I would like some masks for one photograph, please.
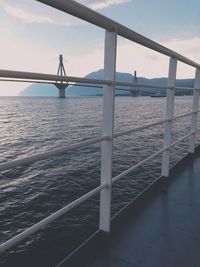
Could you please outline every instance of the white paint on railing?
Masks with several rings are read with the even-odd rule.
[[[194,90],[194,88],[192,87],[185,87],[175,86],[174,89],[181,90],[185,90],[189,91],[190,90]]]
[[[0,171],[8,170],[9,169],[19,166],[30,164],[35,162],[38,161],[50,158],[61,155],[68,152],[73,150],[82,148],[90,145],[99,143],[105,140],[109,140],[110,139],[108,136],[104,136],[102,137],[96,138],[89,140],[77,143],[67,146],[49,151],[43,153],[37,154],[20,159],[15,160],[8,162],[0,164]]]
[[[174,107],[174,89],[176,80],[177,60],[174,58],[170,58],[169,67],[168,84],[167,95],[166,112],[166,116],[167,120],[169,118],[171,119],[165,123],[164,138],[164,142],[163,147],[165,148],[170,146],[172,133],[172,123]],[[170,154],[169,150],[164,150],[162,157],[162,168],[161,175],[165,177],[168,177],[169,173],[169,164]]]
[[[135,165],[131,167],[122,173],[113,178],[113,183],[114,183],[118,180],[131,172],[145,163],[151,159],[157,156],[162,153],[165,149],[164,148],[162,149],[157,152],[156,152],[150,156],[141,161]]]
[[[116,133],[112,136],[115,138],[125,135],[136,132],[150,128],[154,126],[160,125],[161,124],[169,120],[170,119],[164,119],[162,120],[161,120],[151,123],[138,127],[121,132],[117,133]]]
[[[170,148],[175,146],[184,140],[188,138],[195,133],[199,132],[200,130],[200,128],[199,128],[194,131],[196,132],[191,132],[174,142],[169,145],[169,146],[162,149],[156,152],[150,156],[141,161],[135,165],[131,167],[125,171],[116,176],[112,179],[113,183],[114,183],[123,177],[136,169],[151,159],[157,156],[165,151],[169,150]]]
[[[194,84],[193,99],[193,112],[191,124],[191,132],[195,132],[191,135],[191,137],[189,141],[189,151],[190,153],[194,153],[195,147],[195,139],[196,135],[195,131],[197,127],[198,111],[199,102],[200,86],[200,70],[196,69]]]
[[[0,72],[0,76],[1,78],[20,79],[24,79],[40,81],[46,81],[54,83],[57,81],[58,82],[70,82],[88,84],[95,84],[106,85],[110,85],[114,82],[113,81],[105,80],[107,81],[97,79],[83,78],[80,77],[66,76],[61,77],[60,75],[47,74],[43,73],[26,72],[9,70],[5,70],[1,69]]]
[[[179,143],[188,138],[194,134],[195,134],[200,131],[200,128],[199,128],[194,131],[192,131],[181,138],[171,144],[170,147],[174,147],[175,146]]]
[[[189,116],[193,114],[193,112],[192,112],[185,114],[174,117],[171,119],[174,121],[179,119],[182,118]]]
[[[77,199],[58,211],[49,216],[43,220],[34,225],[23,232],[12,238],[0,245],[0,253],[2,253],[25,239],[34,233],[65,214],[72,209],[90,198],[102,190],[106,188],[110,188],[110,185],[106,184],[103,184],[98,187],[92,190],[78,199]],[[181,138],[175,142],[170,144],[168,148],[164,148],[148,157],[130,168],[122,173],[116,176],[112,179],[112,183],[114,183],[123,177],[136,169],[151,159],[157,156],[163,152],[163,151],[168,149],[176,145],[181,142],[185,139],[190,137],[193,133],[194,132],[190,132],[190,133]],[[195,130],[195,133],[199,132],[200,128],[199,128]]]
[[[100,200],[100,214],[99,229],[106,232],[110,231],[111,206],[112,181],[112,156],[113,144],[114,120],[114,99],[115,93],[114,86],[105,86],[103,90],[103,127],[102,131],[103,131],[102,135],[110,136],[112,140],[107,140],[102,142],[101,165],[101,183],[105,183],[110,186],[101,191]],[[106,31],[105,36],[105,41],[104,64],[104,79],[115,80],[116,59],[117,33],[113,32]]]
[[[54,221],[60,217],[64,215],[69,211],[75,207],[79,205],[98,193],[102,190],[108,186],[105,184],[103,184],[98,187],[92,190],[78,199],[77,199],[64,207],[61,209],[52,214],[41,221],[32,226],[21,233],[17,235],[0,245],[0,253],[2,253],[25,239],[42,228]]]
[[[174,121],[178,119],[183,118],[189,116],[193,114],[193,112],[190,112],[185,114],[177,116],[176,116],[171,119],[169,118],[161,120],[151,123],[138,127],[124,131],[123,132],[115,133],[113,136],[113,138],[115,138],[125,135],[129,134],[143,130],[150,128],[154,126],[161,125],[159,124],[165,123],[171,120]],[[198,110],[197,112],[199,112]]]
[[[69,84],[67,85],[85,86],[87,83],[87,87],[98,88],[103,88],[103,85],[111,85],[115,86],[117,90],[131,91],[135,90],[130,87],[139,87],[159,89],[167,90],[167,86],[163,85],[154,84],[148,83],[149,84],[143,83],[134,83],[118,81],[103,80],[86,78],[69,76],[63,76],[61,79],[61,76],[57,75],[47,74],[43,73],[23,72],[19,71],[7,70],[0,69],[0,81],[19,82],[39,83],[44,84],[55,84],[56,80],[58,82],[63,82]],[[190,87],[174,87],[175,89],[184,90],[194,90],[194,88]],[[118,87],[120,86],[124,86],[128,88],[126,88]]]
[[[43,160],[61,155],[70,151],[86,147],[87,146],[99,143],[105,140],[111,141],[112,137],[104,136],[102,137],[96,138],[89,140],[77,143],[57,149],[56,149],[42,153],[35,154],[31,156],[27,156],[27,157],[15,160],[14,160],[0,164],[0,171],[8,170],[16,167],[30,164],[38,161]],[[159,125],[165,122],[169,121],[169,119],[163,119],[165,120],[161,120],[148,124],[121,132],[113,134],[113,139],[114,138],[117,138],[121,136],[129,134],[143,130]],[[193,112],[189,112],[191,113],[184,114],[173,118],[172,120],[176,120],[190,115],[194,113]]]
[[[175,146],[184,140],[189,138],[190,136],[194,134],[194,132],[191,132],[187,134],[176,141],[170,144],[170,147],[174,147]]]
[[[167,86],[155,84],[152,84],[148,83],[150,84],[140,83],[135,83],[118,81],[114,81],[112,84],[116,87],[118,87],[114,89],[123,90],[128,90],[125,88],[121,88],[118,86],[124,86],[131,87],[127,89],[130,91],[134,90],[131,88],[133,87],[143,87],[148,88],[161,89],[165,89],[166,91],[167,87]]]
[[[45,4],[64,12],[79,18],[83,20],[105,29],[106,30],[116,32],[120,36],[144,46],[167,56],[175,58],[180,61],[196,68],[200,69],[200,65],[193,61],[187,58],[152,40],[116,22],[85,6],[72,0],[37,0],[37,1]]]

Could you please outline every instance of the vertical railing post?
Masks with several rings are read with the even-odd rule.
[[[174,58],[170,58],[169,67],[168,81],[167,88],[167,95],[166,112],[166,116],[167,122],[165,122],[164,141],[163,147],[168,149],[166,149],[163,153],[162,158],[162,166],[161,175],[164,177],[168,177],[169,173],[170,152],[170,151],[169,147],[171,143],[172,131],[172,122],[174,107],[174,100],[175,88],[174,90],[176,80],[177,60]]]
[[[103,89],[103,128],[102,132],[103,136],[110,136],[109,140],[104,141],[102,142],[101,163],[101,184],[106,183],[107,187],[101,191],[100,198],[100,208],[99,229],[105,232],[110,232],[111,203],[112,185],[112,156],[113,142],[114,120],[114,99],[115,91],[113,85],[105,85]],[[113,32],[106,31],[105,36],[105,41],[104,64],[104,79],[113,81],[115,80],[116,60],[117,33]]]
[[[195,149],[195,146],[196,132],[195,132],[197,128],[198,109],[199,103],[200,84],[200,70],[198,69],[196,69],[194,84],[193,99],[193,108],[192,112],[193,112],[192,116],[191,129],[191,133],[192,133],[189,140],[189,153],[194,153]]]

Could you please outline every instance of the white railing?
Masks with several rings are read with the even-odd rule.
[[[99,230],[109,232],[110,230],[112,184],[116,182],[123,177],[151,159],[162,154],[162,176],[168,177],[169,171],[170,148],[175,146],[184,140],[189,138],[189,152],[194,154],[196,134],[200,129],[197,129],[197,125],[200,85],[200,65],[165,47],[95,12],[71,0],[66,1],[62,0],[41,0],[41,2],[73,15],[105,29],[105,49],[104,72],[104,80],[89,79],[74,77],[62,77],[55,75],[4,70],[0,70],[0,80],[27,81],[55,83],[55,81],[88,84],[96,86],[103,86],[103,124],[102,137],[95,138],[90,140],[77,143],[61,148],[0,164],[0,171],[7,170],[22,165],[26,165],[41,160],[54,157],[73,150],[98,143],[102,143],[101,162],[101,184],[96,188],[31,227],[0,245],[0,252],[3,252],[17,244],[43,227],[57,219],[65,214],[70,210],[100,192],[100,207]],[[119,82],[115,82],[116,53],[117,47],[117,35],[121,36],[170,57],[168,81],[167,86],[157,86],[159,85]],[[115,87],[119,86],[136,87],[147,87],[159,88],[167,90],[167,97],[166,114],[165,119],[157,121],[132,129],[117,133],[114,133],[114,121]],[[112,159],[113,139],[125,135],[130,134],[156,126],[164,123],[164,141],[163,148],[120,174],[112,178]],[[189,90],[193,90],[193,103],[192,112],[174,117],[173,114],[175,89]],[[176,76],[177,60],[196,68],[194,88],[175,87]],[[173,121],[186,117],[191,115],[191,128],[190,132],[178,140],[172,143],[172,129]],[[121,90],[132,90],[129,88]]]

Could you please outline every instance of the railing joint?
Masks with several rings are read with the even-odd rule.
[[[169,118],[166,118],[165,122],[169,122],[173,120],[175,118],[171,117],[173,118],[167,117]]]
[[[110,185],[112,184],[105,183],[104,185],[104,189],[110,190],[112,186]]]
[[[113,137],[111,136],[102,136],[105,138],[104,141],[112,141],[113,139]]]
[[[167,146],[163,148],[163,151],[169,151],[171,147],[171,145],[169,146]]]
[[[176,89],[175,88],[175,86],[167,86],[167,89],[172,90]]]

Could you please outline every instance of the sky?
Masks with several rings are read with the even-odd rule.
[[[81,20],[59,11],[33,0],[0,0],[0,69],[20,70],[25,71],[48,73],[56,74],[58,66],[58,58],[59,54],[63,54],[65,67],[67,75],[82,77],[93,71],[103,68],[104,54],[104,30]],[[79,0],[79,2],[110,18],[115,20],[141,34],[197,62],[200,62],[200,15],[199,17],[200,4],[199,0],[127,0]],[[168,57],[159,54],[132,42],[119,37],[118,39],[117,58],[117,71],[133,73],[137,69],[138,76],[149,77],[166,77],[168,74]],[[28,85],[21,83],[0,82],[0,96],[7,95],[16,95]],[[195,69],[179,62],[178,69],[177,78],[193,78]]]

